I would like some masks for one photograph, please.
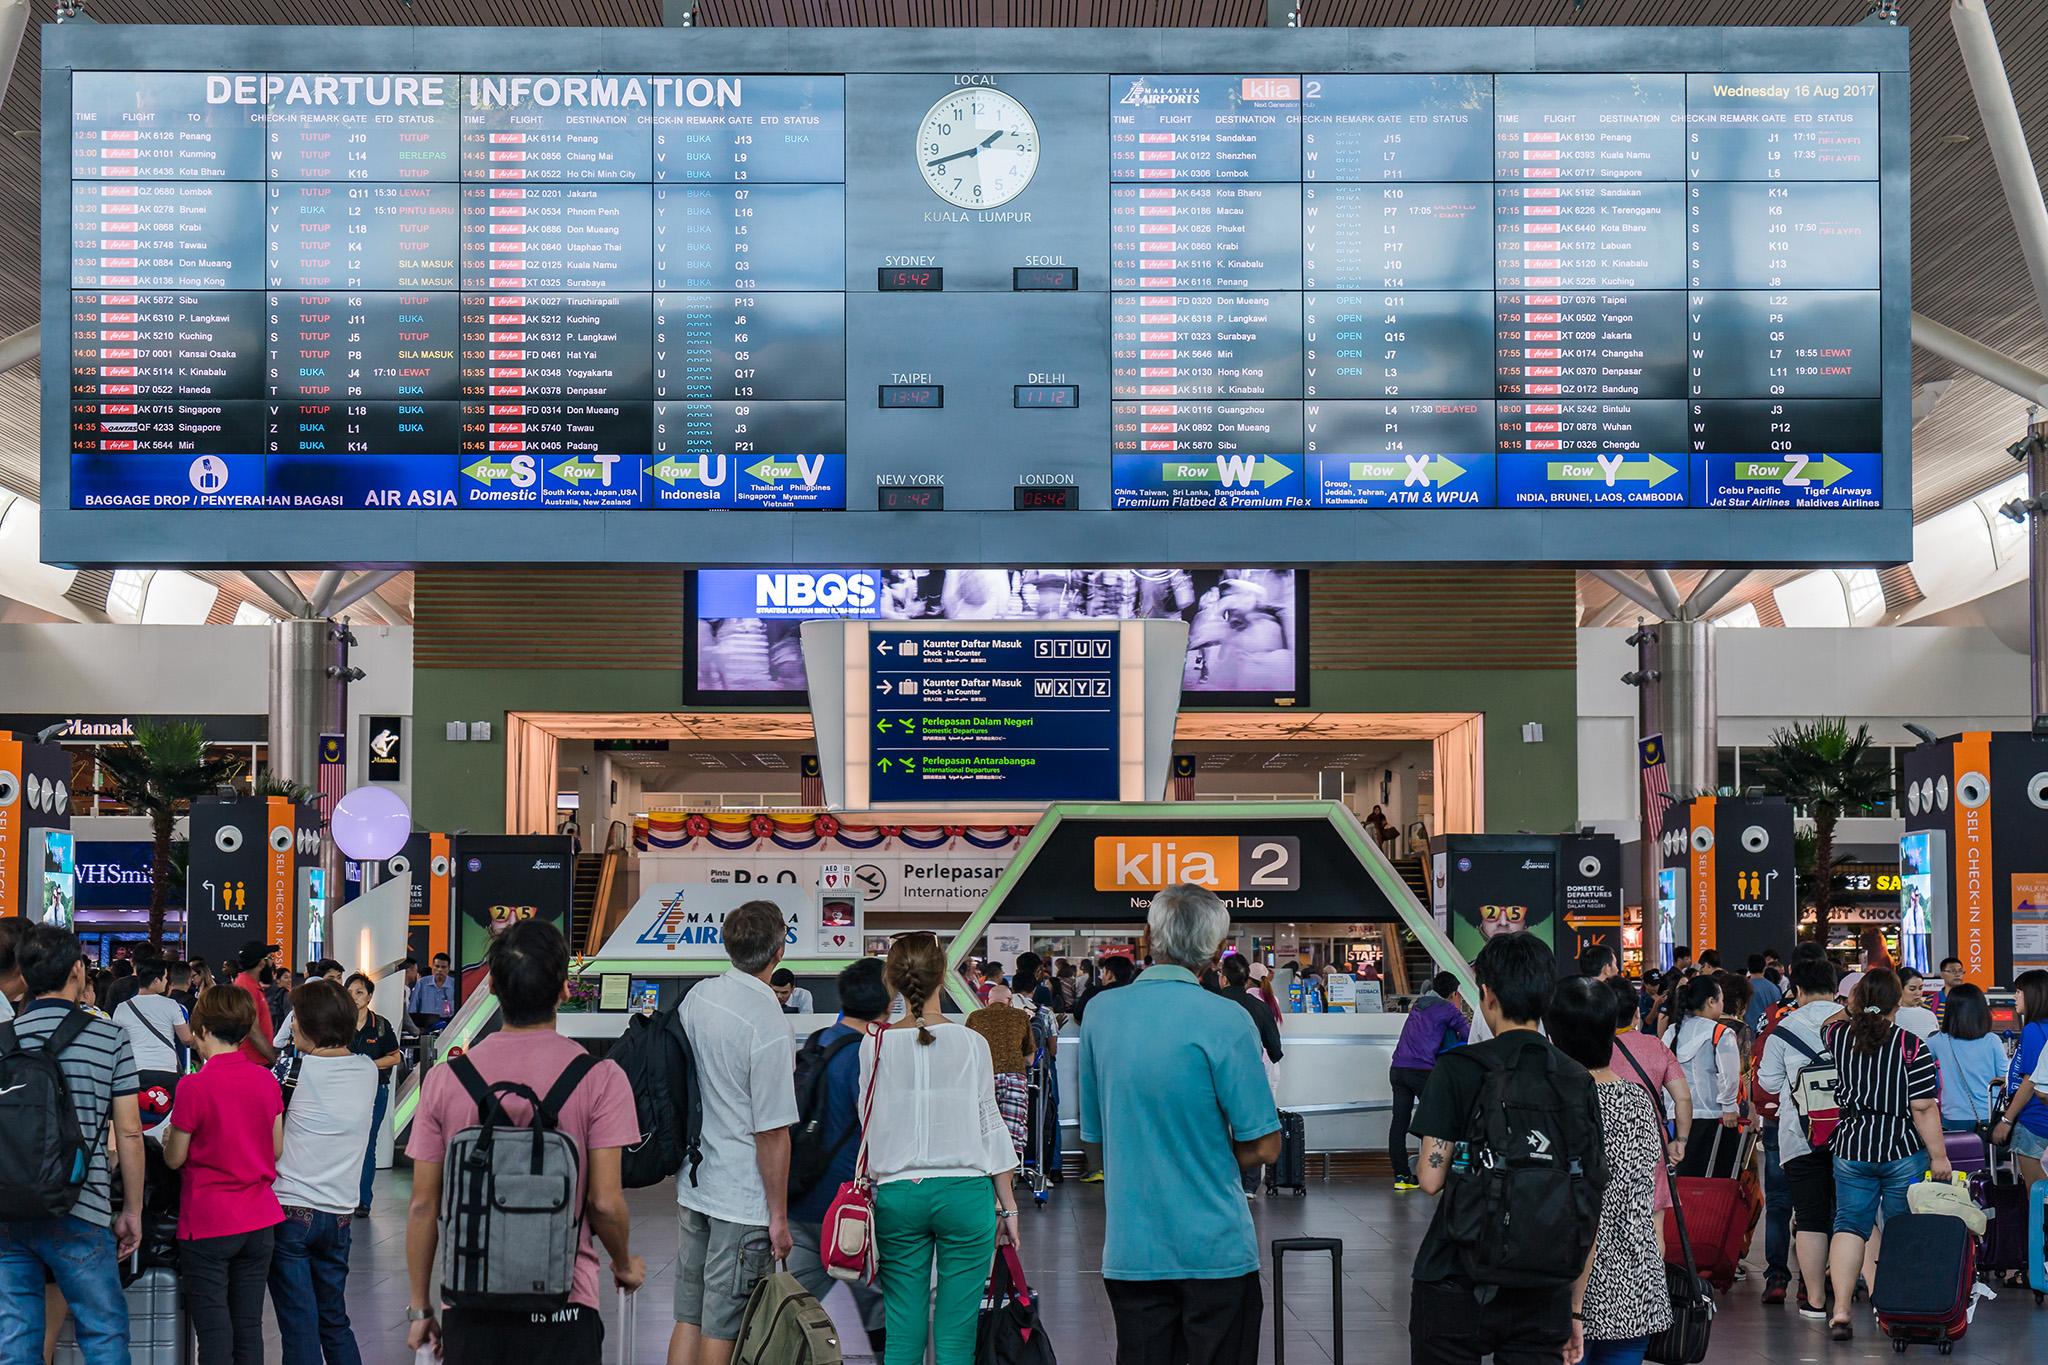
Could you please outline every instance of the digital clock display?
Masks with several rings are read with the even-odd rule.
[[[920,385],[891,384],[878,386],[878,407],[885,409],[938,409],[943,407],[944,389],[942,385]]]
[[[944,509],[944,489],[942,485],[920,486],[885,486],[877,487],[877,511],[937,511]]]
[[[1053,267],[1013,267],[1013,291],[1073,291],[1078,289],[1078,267],[1061,266]]]
[[[1079,406],[1079,385],[1059,384],[1028,384],[1013,386],[1013,407],[1019,409],[1073,409]]]
[[[1078,507],[1078,487],[1071,485],[1041,486],[1018,485],[1013,488],[1013,510],[1070,510]]]
[[[943,269],[936,267],[883,267],[878,269],[877,289],[884,292],[941,292],[943,288]]]

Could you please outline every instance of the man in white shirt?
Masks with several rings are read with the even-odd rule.
[[[794,1039],[769,979],[783,955],[788,927],[781,909],[766,900],[737,906],[724,920],[721,938],[733,966],[727,973],[695,985],[685,997],[679,1016],[693,1053],[702,1101],[701,1164],[693,1175],[687,1166],[677,1179],[680,1231],[668,1365],[728,1365],[746,1302],[755,1282],[791,1253],[791,1238],[786,1215],[791,1126],[799,1117],[794,1088]]]
[[[126,1029],[140,1082],[138,1103],[145,1133],[168,1119],[182,1067],[184,1049],[190,1049],[192,1042],[185,1009],[167,995],[167,964],[152,957],[136,963],[137,991],[113,1009],[112,1020]]]
[[[796,984],[794,973],[785,968],[779,968],[772,974],[769,984],[785,1014],[809,1014],[815,1012],[814,1000],[810,991]]]
[[[1829,1150],[1810,1145],[1793,1099],[1793,1082],[1803,1068],[1829,1056],[1822,1032],[1823,1025],[1842,1011],[1835,997],[1834,969],[1825,959],[1801,958],[1790,966],[1787,984],[1795,994],[1796,1008],[1781,1019],[1767,1039],[1759,1066],[1758,1083],[1779,1096],[1778,1143],[1780,1163],[1798,1227],[1794,1246],[1800,1271],[1799,1313],[1810,1320],[1826,1319],[1826,1271],[1834,1204],[1834,1177]]]

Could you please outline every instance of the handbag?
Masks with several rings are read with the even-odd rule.
[[[880,1051],[887,1028],[875,1032],[876,1055],[861,1113],[861,1140],[853,1177],[842,1184],[825,1213],[821,1228],[819,1259],[828,1274],[837,1280],[872,1284],[878,1270],[878,1251],[874,1225],[874,1192],[868,1174],[867,1129],[880,1072]]]
[[[1664,1269],[1672,1322],[1648,1339],[1644,1357],[1661,1365],[1700,1365],[1708,1355],[1712,1320],[1717,1310],[1710,1283],[1698,1273],[1675,1181],[1668,1162],[1663,1159],[1664,1135],[1661,1123],[1655,1128],[1660,1167],[1664,1170],[1684,1260],[1682,1265],[1666,1263]],[[1616,1048],[1626,1058],[1654,1099],[1658,1090],[1632,1054],[1618,1044]]]
[[[999,1248],[978,1325],[975,1365],[1057,1365],[1056,1356],[1040,1321],[1037,1297],[1028,1285],[1017,1249],[1010,1244]]]

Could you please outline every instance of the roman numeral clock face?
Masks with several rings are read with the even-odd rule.
[[[958,89],[934,104],[921,121],[916,144],[918,168],[929,187],[945,201],[966,209],[992,208],[1010,202],[1028,186],[1038,166],[1040,147],[1035,122],[1019,102],[1001,91],[983,86]]]

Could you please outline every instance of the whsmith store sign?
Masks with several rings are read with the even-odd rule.
[[[267,741],[267,715],[187,715],[139,716],[125,713],[72,715],[60,714],[0,714],[0,730],[34,736],[60,723],[64,727],[50,737],[56,742],[71,744],[118,743],[134,739],[137,720],[160,722],[197,722],[210,743],[259,743]]]

